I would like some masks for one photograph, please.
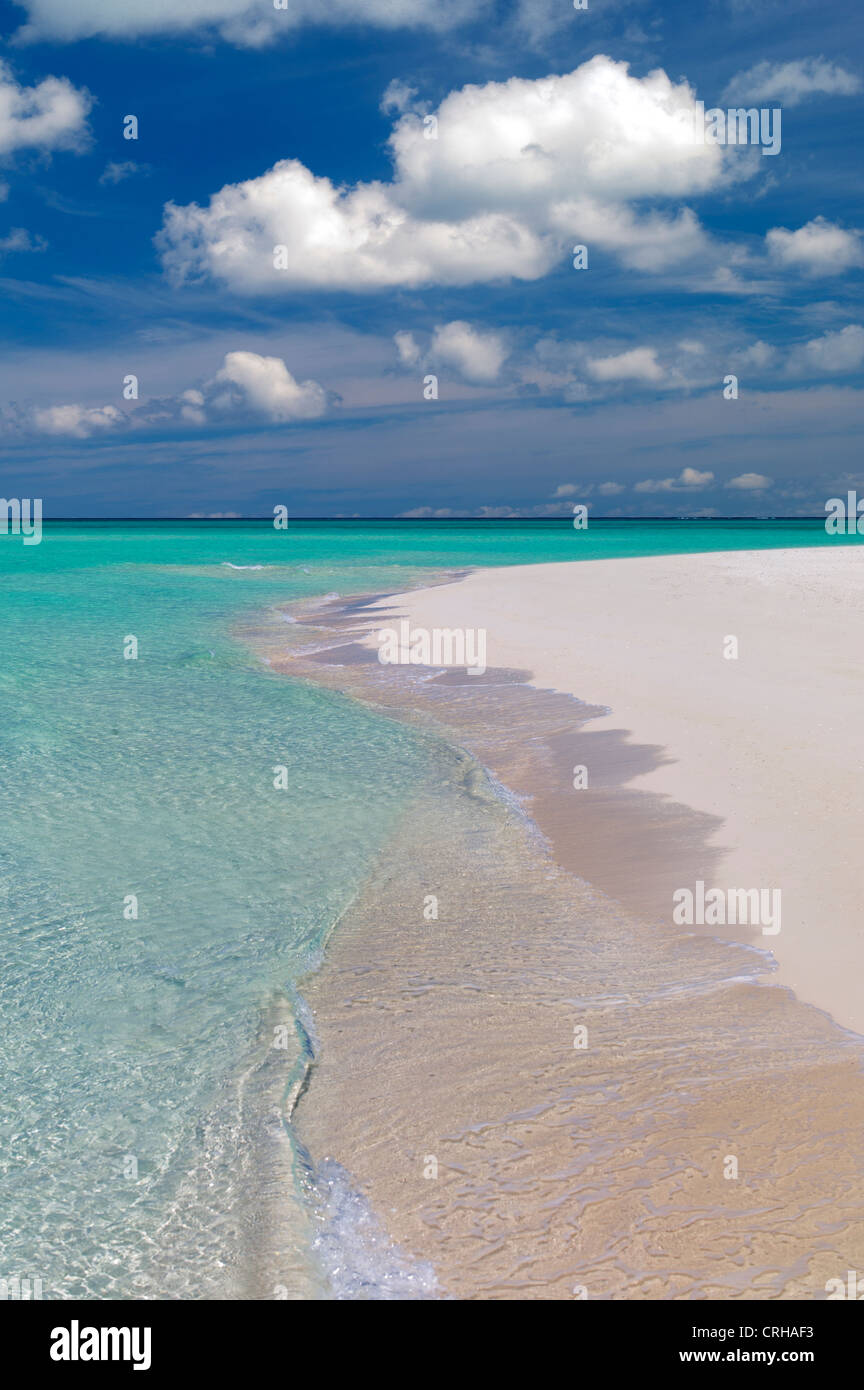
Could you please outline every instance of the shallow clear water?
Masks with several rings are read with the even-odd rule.
[[[331,1247],[309,1226],[308,1173],[280,1124],[281,1100],[302,1073],[305,1040],[292,987],[314,964],[333,925],[352,900],[400,813],[408,789],[449,766],[450,750],[345,698],[269,673],[242,642],[243,624],[261,609],[308,595],[402,589],[435,568],[572,558],[589,555],[824,543],[820,523],[738,523],[723,531],[698,523],[607,523],[577,537],[567,524],[302,524],[283,534],[265,523],[104,523],[49,524],[38,547],[0,535],[0,825],[0,1002],[2,1006],[2,1075],[0,1079],[0,1277],[41,1278],[45,1297],[327,1297],[340,1293]],[[397,1254],[378,1252],[365,1285],[430,1287],[428,1272],[404,1273]],[[372,1231],[348,1185],[342,1204],[354,1232]],[[330,1208],[344,1178],[327,1171]],[[123,659],[130,636],[138,638],[137,660]],[[285,790],[273,786],[277,768],[284,768]]]

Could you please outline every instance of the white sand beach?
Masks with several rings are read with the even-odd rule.
[[[858,645],[864,614],[864,556],[856,547],[713,553],[534,565],[476,571],[458,582],[381,599],[382,625],[404,615],[415,628],[485,628],[488,665],[529,671],[533,685],[572,694],[611,713],[590,723],[591,730],[626,730],[627,743],[658,746],[666,756],[648,770],[636,770],[628,785],[717,818],[715,876],[705,887],[782,890],[782,925],[776,935],[735,926],[720,932],[773,952],[779,967],[771,980],[792,987],[801,999],[829,1012],[838,1023],[864,1034],[864,929],[860,901],[860,830],[864,820],[864,670]],[[737,660],[723,656],[730,636],[738,640]],[[669,886],[694,888],[692,878],[683,873]],[[362,640],[376,648],[376,627]]]

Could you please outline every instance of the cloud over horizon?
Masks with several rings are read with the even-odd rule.
[[[200,387],[190,387],[175,397],[151,399],[126,412],[112,405],[97,406],[69,403],[15,410],[6,420],[7,429],[80,439],[130,429],[143,429],[168,423],[205,426],[247,419],[277,425],[318,419],[326,413],[332,397],[314,380],[298,382],[280,358],[244,351],[227,352],[219,370]]]

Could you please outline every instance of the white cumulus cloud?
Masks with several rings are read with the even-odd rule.
[[[75,149],[81,147],[87,137],[87,117],[92,105],[92,98],[86,90],[76,88],[67,78],[50,76],[29,87],[22,86],[16,79],[9,64],[0,58],[0,156],[12,154],[19,150],[30,149],[45,151]]]
[[[801,270],[810,275],[838,274],[852,267],[864,265],[864,251],[860,235],[856,230],[850,231],[828,221],[823,216],[818,216],[795,231],[780,227],[769,230],[766,235],[767,248],[773,260],[783,266]]]
[[[110,432],[125,424],[126,418],[120,410],[110,405],[102,407],[88,407],[78,404],[69,404],[37,409],[33,412],[33,422],[37,431],[54,436],[66,436],[82,439],[95,435]]]
[[[554,247],[505,214],[482,214],[459,221],[417,219],[395,201],[390,189],[382,184],[361,184],[353,189],[337,188],[328,178],[318,178],[296,160],[284,160],[259,178],[225,187],[212,198],[208,207],[166,205],[164,228],[157,241],[167,270],[178,280],[210,277],[240,292],[267,292],[300,288],[368,290],[399,286],[417,287],[433,283],[460,285],[509,277],[533,279],[548,271],[556,258]],[[277,258],[285,267],[273,268]],[[286,248],[275,258],[276,247]]]
[[[290,292],[298,288],[369,289],[436,284],[462,285],[511,278],[534,280],[547,273],[575,243],[615,252],[627,264],[649,272],[670,268],[704,253],[708,242],[693,212],[680,201],[715,189],[747,171],[746,163],[731,161],[724,146],[694,143],[689,119],[696,110],[694,94],[686,82],[675,84],[660,69],[636,79],[623,64],[600,54],[571,73],[466,87],[448,95],[437,110],[437,138],[430,138],[420,115],[408,111],[397,120],[390,142],[394,179],[339,187],[294,159],[284,159],[260,176],[219,189],[205,206],[168,204],[158,243],[166,270],[177,280],[211,278],[238,292]],[[641,200],[678,202],[669,212],[639,209]]]
[[[300,383],[292,375],[281,358],[264,356],[248,351],[236,351],[226,354],[222,367],[213,380],[208,408],[215,411],[228,410],[244,405],[273,423],[285,423],[296,420],[318,418],[327,410],[327,393],[317,382],[310,380]]]
[[[820,371],[833,372],[855,371],[864,361],[864,328],[860,325],[849,325],[840,330],[828,332],[818,338],[809,341],[793,358],[793,366],[804,369],[813,368]]]
[[[509,347],[503,335],[493,330],[481,330],[464,321],[456,320],[435,327],[427,351],[423,350],[412,333],[405,331],[396,332],[394,339],[401,363],[407,367],[415,367],[422,362],[425,367],[444,368],[454,372],[465,381],[474,384],[490,384],[498,379],[504,362],[509,354]]]
[[[492,331],[485,332],[474,328],[465,321],[453,321],[435,328],[430,350],[431,360],[456,369],[468,382],[487,383],[496,379],[508,354],[508,349],[501,335]]]
[[[32,429],[39,433],[82,439],[120,429],[142,429],[176,423],[200,426],[241,421],[247,418],[272,424],[283,424],[319,418],[327,411],[329,404],[328,392],[314,380],[297,381],[281,358],[265,356],[249,351],[234,351],[226,354],[216,375],[200,387],[186,389],[175,397],[150,399],[128,413],[110,405],[93,407],[75,403],[36,408],[17,413],[17,428]]]
[[[656,381],[662,379],[663,371],[656,359],[656,349],[641,347],[620,354],[602,358],[588,359],[587,369],[594,378],[599,381],[639,380],[646,381]]]

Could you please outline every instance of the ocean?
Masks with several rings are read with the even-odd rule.
[[[398,591],[442,572],[477,566],[662,553],[840,544],[819,521],[595,522],[580,533],[567,521],[297,522],[278,532],[267,521],[46,522],[41,545],[0,535],[0,824],[0,988],[3,1038],[0,1094],[0,1279],[40,1280],[43,1298],[234,1298],[435,1297],[435,1272],[387,1244],[346,1169],[305,1151],[286,1120],[291,1100],[306,1083],[317,1040],[298,985],[320,962],[330,934],[383,854],[411,791],[449,780],[456,754],[447,744],[350,699],[270,671],[243,635],[260,621],[285,622],[282,604],[319,596]]]

